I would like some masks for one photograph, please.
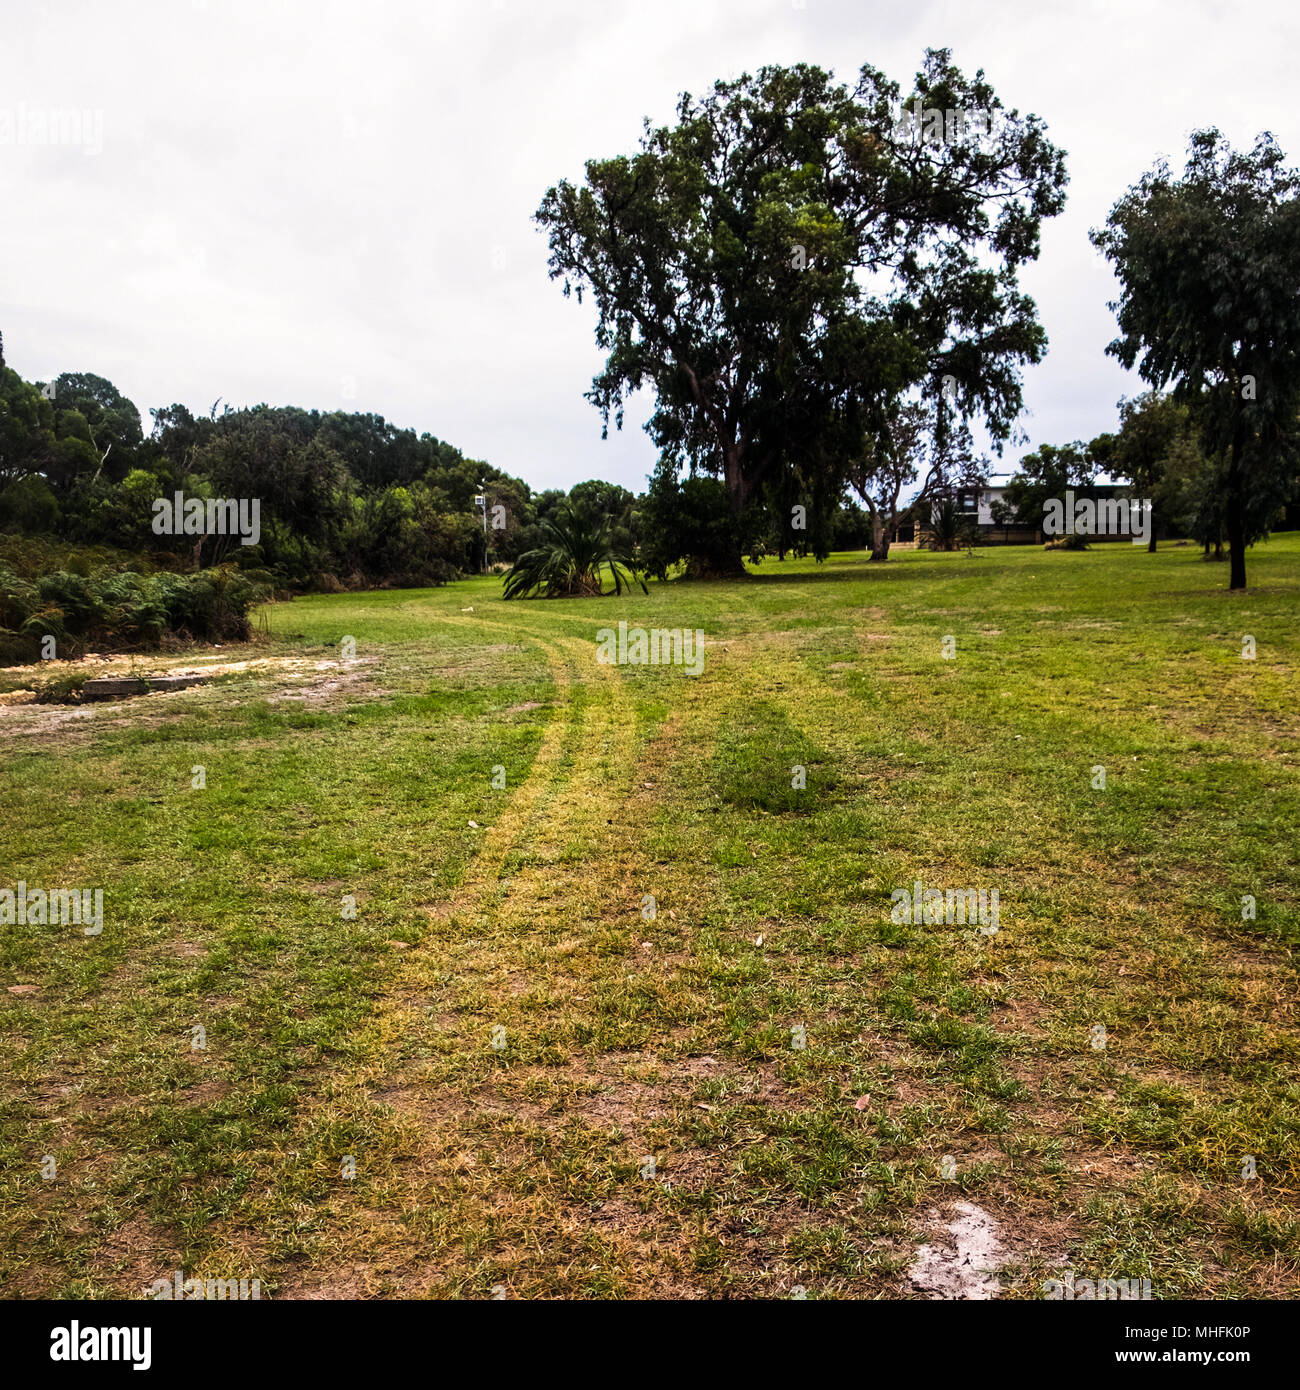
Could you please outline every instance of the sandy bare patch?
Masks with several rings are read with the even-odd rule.
[[[244,672],[282,674],[300,679],[315,673],[353,669],[377,663],[378,657],[344,659],[278,656],[231,659],[214,655],[209,658],[178,657],[159,652],[143,656],[139,654],[88,655],[74,660],[51,660],[0,668],[0,677],[40,683],[56,675],[83,674],[90,678],[104,678],[120,675],[212,676]]]
[[[279,672],[290,682],[302,682],[294,688],[287,689],[269,697],[269,703],[299,702],[308,707],[317,707],[356,697],[375,698],[387,693],[373,685],[368,668],[376,664],[379,658],[368,657],[305,663],[301,668]]]
[[[293,657],[272,657],[168,664],[165,657],[145,663],[126,657],[88,657],[78,662],[45,662],[35,666],[8,668],[2,674],[20,674],[35,685],[60,672],[74,672],[96,678],[114,675],[220,676],[244,674],[255,680],[268,680],[281,687],[266,697],[270,705],[288,701],[306,708],[320,708],[358,698],[376,699],[387,693],[373,684],[371,669],[379,658],[325,659]],[[185,700],[212,699],[212,686],[166,691],[154,690],[138,696],[83,705],[35,704],[31,690],[11,692],[0,700],[0,737],[64,737],[73,732],[87,735],[110,724],[148,725],[184,709]]]
[[[920,1246],[909,1274],[913,1286],[937,1300],[988,1300],[996,1298],[1002,1289],[996,1273],[1008,1260],[994,1219],[974,1204],[959,1202],[953,1206],[953,1219],[936,1233],[935,1243]]]

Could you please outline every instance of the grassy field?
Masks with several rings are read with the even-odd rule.
[[[1300,534],[1255,547],[1244,596],[1192,549],[1001,550],[765,564],[750,582],[652,586],[648,597],[502,604],[498,578],[415,591],[313,597],[267,609],[259,643],[135,664],[249,663],[206,686],[104,706],[2,704],[3,886],[102,887],[103,935],[60,924],[0,927],[0,1279],[7,1297],[138,1297],[157,1277],[258,1278],[267,1297],[924,1297],[907,1271],[961,1202],[989,1214],[1003,1246],[1002,1297],[1036,1298],[1050,1276],[1150,1278],[1156,1298],[1300,1295],[1299,768]],[[617,623],[705,632],[705,669],[598,664],[595,633]],[[999,890],[999,931],[892,920],[891,893],[926,888]],[[31,675],[9,670],[0,689],[17,692]]]

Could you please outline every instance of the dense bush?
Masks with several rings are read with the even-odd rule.
[[[268,595],[268,585],[260,578],[227,565],[185,575],[162,571],[146,575],[127,570],[100,569],[87,575],[63,569],[29,578],[0,566],[0,660],[25,661],[41,658],[44,638],[54,637],[56,656],[66,658],[94,650],[141,650],[160,646],[165,638],[217,641],[245,641],[251,634],[249,610]]]
[[[758,560],[765,550],[764,535],[770,528],[769,519],[759,506],[752,506],[738,519],[733,512],[724,484],[716,479],[699,476],[678,479],[674,470],[660,468],[653,477],[642,513],[641,564],[648,574],[662,578],[677,564],[683,564],[688,578],[704,578],[744,573],[743,557]]]

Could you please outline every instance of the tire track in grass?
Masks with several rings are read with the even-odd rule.
[[[307,1268],[285,1280],[286,1296],[361,1296],[384,1289],[385,1271],[400,1268],[402,1291],[434,1289],[447,1267],[459,1265],[466,1224],[491,1228],[490,1201],[479,1199],[466,1172],[466,1117],[473,1119],[476,1091],[520,1057],[557,1063],[549,1017],[582,988],[582,973],[599,954],[591,948],[610,905],[590,896],[599,879],[584,865],[607,859],[609,823],[616,822],[635,769],[637,720],[618,669],[597,664],[591,640],[482,620],[450,619],[476,627],[501,629],[542,649],[555,684],[556,707],[528,772],[484,835],[482,846],[449,899],[432,910],[428,935],[408,956],[375,1020],[375,1063],[341,1080],[322,1108],[360,1115],[391,1106],[400,1138],[366,1176],[364,1155],[357,1155],[358,1176],[371,1178],[328,1202]],[[412,1231],[412,1214],[454,1211],[463,1217],[449,1222],[435,1215]],[[492,1047],[492,1027],[505,1027],[508,1043],[500,1053]],[[307,1120],[308,1129],[329,1118],[320,1112]]]
[[[384,1010],[385,1044],[376,1065],[355,1078],[345,1106],[390,1117],[404,1144],[396,1154],[360,1157],[356,1187],[331,1198],[299,1283],[288,1277],[281,1296],[484,1295],[500,1284],[514,1296],[694,1295],[785,1290],[807,1276],[796,1243],[833,1237],[838,1225],[868,1238],[853,1182],[825,1187],[814,1212],[778,1158],[784,1125],[806,1133],[807,1163],[837,1165],[838,1143],[822,1152],[821,1128],[857,1113],[818,1092],[853,1061],[855,1047],[809,1054],[807,1066],[792,1066],[784,1052],[729,1035],[728,1010],[757,1007],[752,1028],[762,1031],[788,1011],[790,987],[815,1006],[803,925],[779,926],[773,978],[746,1002],[718,940],[718,909],[730,898],[727,873],[694,856],[710,843],[708,778],[699,772],[737,696],[767,697],[770,643],[737,641],[703,681],[689,680],[668,694],[672,713],[662,735],[640,748],[625,677],[593,663],[594,681],[574,680],[569,660],[591,656],[590,646],[547,633],[550,660],[564,665],[565,695],[525,798],[518,795],[491,848],[471,869],[403,973],[405,992]],[[649,848],[629,830],[652,818],[666,830],[684,816],[689,840]],[[637,1164],[646,1152],[662,1156],[672,1189],[638,1181]],[[701,1109],[740,1131],[725,1142],[699,1133]],[[638,894],[648,888],[661,896],[659,921],[637,921]],[[752,913],[735,899],[722,931],[751,933]],[[739,1236],[735,1216],[757,1199],[765,1213]],[[871,1267],[859,1275],[875,1293],[888,1286],[888,1269]],[[803,711],[809,683],[801,678],[780,700]],[[487,1037],[493,1022],[506,1028],[507,1046],[495,1054]],[[679,817],[664,790],[672,785],[685,800]],[[740,1158],[760,1160],[752,1174]]]
[[[548,723],[526,780],[512,793],[502,816],[489,828],[483,848],[470,866],[450,906],[453,915],[483,908],[500,886],[508,859],[539,842],[546,853],[555,854],[557,838],[598,831],[620,803],[615,789],[630,781],[635,749],[635,723],[630,700],[615,667],[597,665],[590,640],[526,632],[546,656],[561,709]],[[497,628],[519,635],[517,625],[482,622],[480,626]]]

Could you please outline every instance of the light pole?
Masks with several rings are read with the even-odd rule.
[[[488,556],[488,527],[486,489],[486,482],[481,480],[480,485],[482,491],[474,497],[474,504],[481,509],[483,519],[484,545],[483,572],[486,572]]]

